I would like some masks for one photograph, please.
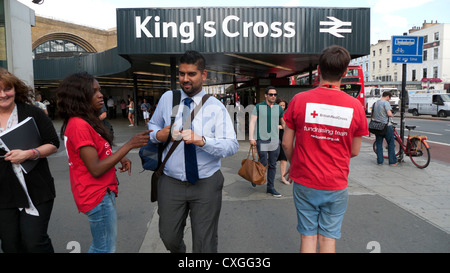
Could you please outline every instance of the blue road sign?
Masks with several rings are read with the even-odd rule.
[[[392,63],[423,63],[423,36],[392,36]]]

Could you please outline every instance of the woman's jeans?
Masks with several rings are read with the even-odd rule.
[[[91,210],[85,213],[88,217],[92,234],[93,240],[88,253],[114,253],[116,248],[117,226],[117,218],[115,200],[115,192],[106,192],[105,196],[101,202],[95,207]]]
[[[388,152],[389,164],[395,164],[397,161],[395,154],[396,153],[395,148],[395,140],[393,128],[392,126],[387,126],[386,134],[383,136],[376,135],[376,143],[377,159],[377,163],[379,164],[383,164],[384,160],[383,155],[383,139],[387,139],[386,140],[388,144]]]

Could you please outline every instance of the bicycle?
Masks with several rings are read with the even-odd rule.
[[[406,143],[406,147],[404,144],[400,136],[395,127],[396,123],[391,122],[393,126],[394,136],[395,149],[396,153],[395,155],[400,162],[403,158],[400,155],[401,150],[403,150],[404,154],[409,156],[412,162],[416,167],[421,168],[425,168],[429,165],[431,158],[430,152],[429,150],[430,148],[427,142],[427,137],[425,136],[416,135],[410,136],[410,131],[415,129],[417,126],[405,126],[406,129],[408,129],[408,135]],[[388,158],[387,142],[384,139],[383,144],[383,157]],[[374,141],[373,146],[373,150],[376,154],[376,141]]]

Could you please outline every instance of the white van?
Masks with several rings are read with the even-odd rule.
[[[395,112],[399,110],[400,99],[399,96],[399,90],[396,88],[371,88],[370,91],[365,94],[365,104],[366,114],[371,114],[373,105],[375,102],[381,99],[382,95],[385,91],[389,91],[393,94],[389,102],[392,108],[393,112]]]
[[[442,117],[447,117],[450,113],[450,94],[446,93],[437,94],[435,93],[418,93],[409,95],[409,107],[408,112],[411,113],[415,116],[422,115],[430,115]]]

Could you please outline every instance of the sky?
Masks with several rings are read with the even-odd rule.
[[[399,36],[413,27],[421,27],[424,21],[430,22],[436,20],[440,23],[450,23],[449,13],[450,5],[450,0],[338,0],[317,0],[313,1],[297,0],[245,0],[229,0],[225,1],[211,0],[192,0],[188,1],[172,0],[157,1],[153,0],[46,0],[40,5],[33,4],[31,0],[17,0],[35,10],[36,15],[102,29],[116,28],[116,8],[181,7],[204,7],[207,2],[209,7],[226,7],[241,6],[245,7],[258,6],[267,6],[288,7],[292,6],[305,7],[371,7],[371,44],[376,44],[378,40],[390,40],[392,35]]]

